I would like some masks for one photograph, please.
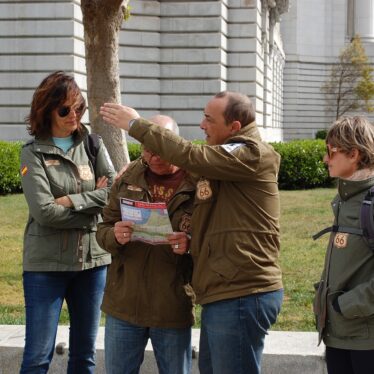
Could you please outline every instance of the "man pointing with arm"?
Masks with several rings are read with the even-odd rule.
[[[141,142],[146,148],[174,164],[199,176],[192,219],[191,253],[194,263],[192,285],[196,294],[196,302],[202,305],[199,368],[201,374],[259,374],[264,341],[267,331],[275,321],[280,311],[283,295],[281,272],[278,262],[279,248],[279,196],[277,182],[280,158],[270,145],[262,141],[255,123],[255,112],[249,97],[238,93],[224,91],[212,98],[206,106],[200,127],[205,132],[207,145],[194,145],[180,137],[141,118],[134,109],[116,104],[105,104],[100,110],[106,122],[129,131],[129,135]]]

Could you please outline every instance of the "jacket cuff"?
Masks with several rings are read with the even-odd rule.
[[[149,127],[152,123],[142,118],[138,118],[133,121],[131,121],[132,123],[130,128],[129,129],[128,134],[135,139],[142,143],[144,136],[148,133],[149,129]]]
[[[85,203],[84,199],[79,195],[81,194],[70,194],[72,195],[68,195],[73,204],[73,210],[77,211],[78,212],[85,208],[84,202]]]

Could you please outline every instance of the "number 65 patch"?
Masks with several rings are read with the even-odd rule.
[[[338,233],[335,235],[334,242],[335,247],[340,248],[344,248],[347,246],[348,238],[349,234],[347,233]]]

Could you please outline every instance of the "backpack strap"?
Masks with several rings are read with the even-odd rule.
[[[369,247],[374,252],[374,224],[373,213],[374,191],[374,185],[368,191],[363,200],[361,207],[360,214],[361,226],[363,230],[363,234],[368,241]]]
[[[316,234],[312,236],[313,240],[315,240],[322,236],[323,235],[330,232],[337,232],[348,233],[358,235],[364,235],[364,230],[356,228],[343,226],[338,225],[334,225],[330,227],[328,227],[320,231]]]
[[[374,194],[374,186],[372,186],[367,192],[362,202],[360,212],[360,223],[361,229],[336,225],[326,228],[322,230],[316,234],[312,236],[313,240],[317,239],[323,235],[329,232],[338,232],[349,233],[365,237],[368,243],[369,248],[374,252],[374,220],[373,216]]]
[[[100,136],[94,133],[91,133],[86,137],[83,140],[86,153],[93,167],[94,171],[96,171],[96,161],[97,155],[99,150],[100,142],[99,143]]]

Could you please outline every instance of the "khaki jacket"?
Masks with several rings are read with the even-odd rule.
[[[97,244],[96,237],[97,222],[101,219],[100,214],[107,201],[109,188],[95,189],[96,179],[101,176],[107,176],[111,185],[115,174],[102,141],[101,141],[96,163],[96,176],[87,155],[81,138],[77,136],[74,145],[66,154],[50,140],[32,140],[23,146],[21,154],[21,179],[23,191],[29,207],[29,215],[24,235],[23,266],[24,271],[77,271],[109,264],[111,260],[110,255]],[[73,208],[66,208],[55,203],[54,199],[68,195],[74,204]],[[84,137],[89,133],[84,127]]]
[[[132,125],[129,134],[141,142],[151,151],[156,151],[164,159],[200,176],[197,186],[194,210],[192,220],[192,234],[191,249],[194,265],[192,285],[197,297],[197,302],[201,304],[262,292],[273,291],[282,288],[281,271],[278,264],[279,248],[279,219],[280,209],[277,177],[280,161],[280,157],[268,143],[262,142],[254,122],[243,128],[223,145],[212,146],[204,145],[194,145],[169,131],[154,125],[140,118]]]
[[[140,159],[132,163],[120,179],[112,186],[109,203],[103,210],[103,222],[98,226],[97,239],[100,245],[112,254],[112,263],[109,267],[102,308],[105,313],[128,322],[145,327],[172,328],[183,328],[191,326],[194,322],[192,298],[186,294],[185,286],[189,284],[192,271],[192,260],[190,254],[180,255],[174,254],[170,245],[153,245],[139,241],[135,241],[122,245],[116,241],[113,229],[116,222],[121,220],[120,203],[120,197],[141,201],[152,201],[144,176],[146,168]],[[192,212],[195,188],[193,183],[186,178],[180,186],[168,204],[168,212],[174,231],[181,231],[190,232],[190,219]]]
[[[359,350],[374,349],[374,255],[363,236],[338,232],[331,234],[325,261],[325,265],[320,282],[316,286],[316,296],[314,302],[314,310],[316,317],[318,331],[325,344],[332,347],[343,349]],[[360,208],[367,190],[374,185],[374,177],[359,181],[338,180],[338,194],[332,202],[332,208],[334,215],[334,225],[360,229]],[[337,297],[342,314],[334,310],[332,303]]]

